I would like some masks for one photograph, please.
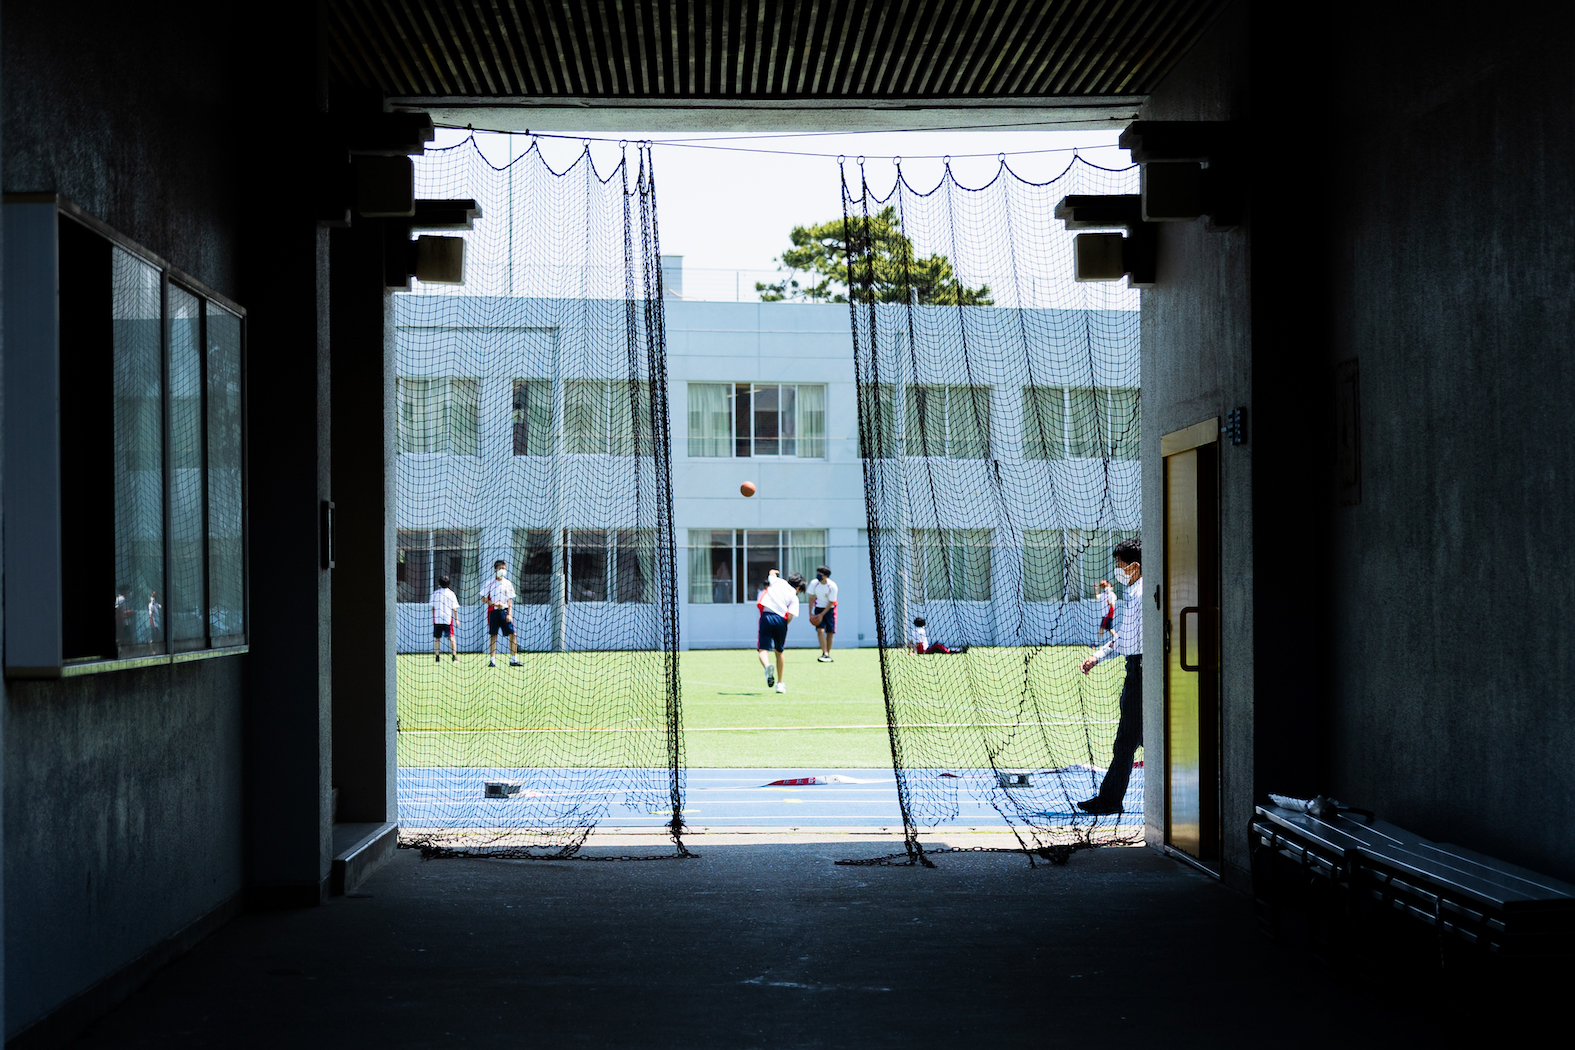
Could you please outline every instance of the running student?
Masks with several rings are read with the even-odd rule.
[[[818,662],[832,662],[831,652],[836,626],[838,586],[831,578],[831,569],[823,565],[816,568],[816,580],[807,586],[807,592],[811,597],[810,623],[815,626],[821,650]]]
[[[785,646],[788,626],[800,609],[798,594],[805,590],[805,581],[798,573],[791,574],[783,581],[776,568],[769,570],[766,586],[758,594],[757,607],[760,611],[758,631],[757,652],[763,669],[767,688],[775,687],[776,693],[786,693],[785,684],[782,679],[785,671],[783,650]],[[775,667],[773,668],[770,651],[775,648]]]
[[[458,599],[450,588],[451,579],[445,575],[437,578],[437,588],[432,593],[430,599],[433,621],[433,647],[435,663],[440,661],[441,638],[448,637],[451,649],[451,662],[457,662],[457,645],[455,616],[459,608]]]
[[[958,649],[951,649],[940,643],[927,643],[926,622],[925,617],[915,617],[913,624],[913,650],[916,655],[933,654],[961,654],[967,651],[969,645],[965,644]]]
[[[1112,762],[1096,795],[1077,804],[1082,811],[1096,815],[1122,814],[1136,748],[1142,745],[1142,645],[1141,614],[1143,594],[1140,539],[1134,538],[1117,543],[1112,553],[1117,573],[1126,587],[1122,619],[1115,637],[1082,662],[1081,669],[1085,675],[1098,663],[1114,654],[1125,657],[1125,672],[1120,700],[1119,719],[1114,741]]]
[[[495,657],[499,632],[508,637],[511,657],[510,666],[522,666],[517,655],[517,642],[512,621],[512,607],[516,594],[512,584],[507,580],[506,563],[503,559],[494,562],[494,578],[487,581],[481,590],[481,595],[487,604],[487,626],[489,638],[489,667],[496,667]]]
[[[1101,579],[1098,584],[1098,597],[1103,607],[1103,612],[1098,633],[1099,643],[1105,643],[1114,640],[1113,620],[1116,606],[1116,598],[1109,582]]]

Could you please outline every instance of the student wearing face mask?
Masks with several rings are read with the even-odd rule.
[[[510,666],[522,666],[517,655],[517,644],[512,618],[512,605],[517,593],[507,578],[506,561],[499,560],[494,563],[494,578],[487,581],[481,590],[481,595],[487,604],[487,623],[489,639],[489,667],[496,667],[495,658],[499,632],[508,637],[511,658]]]
[[[1114,742],[1112,761],[1096,796],[1078,803],[1078,808],[1091,815],[1121,814],[1136,750],[1142,743],[1142,620],[1141,539],[1132,538],[1115,545],[1113,556],[1118,578],[1126,587],[1122,618],[1114,637],[1081,664],[1085,676],[1094,666],[1113,655],[1125,657],[1125,675],[1120,700],[1120,714]]]

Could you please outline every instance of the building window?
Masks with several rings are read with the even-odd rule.
[[[206,311],[206,406],[208,510],[207,517],[207,571],[210,644],[217,646],[241,644],[245,639],[245,570],[243,476],[242,326],[240,317],[209,302]]]
[[[399,449],[401,454],[439,454],[473,456],[478,454],[479,381],[474,378],[437,377],[399,377],[397,381],[399,410]]]
[[[991,599],[991,530],[983,529],[912,530],[913,558],[912,575],[915,599],[920,602],[939,600],[970,601],[987,601]]]
[[[1097,597],[1099,580],[1109,581],[1118,598],[1125,597],[1125,588],[1114,575],[1113,548],[1122,540],[1138,536],[1136,532],[1115,530],[1051,529],[1031,529],[1024,532],[1022,596],[1025,602],[1077,601]]]
[[[826,458],[826,386],[816,384],[689,383],[688,388],[688,454],[692,457],[764,457]]]
[[[621,379],[571,379],[564,382],[565,443],[567,453],[624,456],[652,456],[650,386],[647,380],[632,381]]]
[[[1140,455],[1141,400],[1138,388],[1103,387],[1079,388],[1028,386],[1023,388],[1024,425],[1023,456],[1025,460],[1054,460],[1068,457],[1125,460],[1137,460]]]
[[[689,600],[691,604],[754,603],[774,567],[784,576],[797,572],[807,580],[813,580],[815,568],[826,561],[826,531],[821,529],[769,530],[693,530],[689,531]]]
[[[396,583],[398,603],[427,604],[440,576],[449,576],[450,586],[462,606],[478,605],[480,585],[479,547],[477,530],[400,530],[397,535]]]
[[[550,603],[553,572],[552,531],[545,529],[518,529],[513,529],[513,547],[510,568],[515,583],[517,604],[545,605]]]
[[[543,456],[552,454],[552,384],[550,380],[514,379],[513,384],[512,417],[512,454],[516,456]]]
[[[650,603],[653,599],[655,548],[655,529],[613,529],[609,530],[568,530],[566,547],[568,575],[568,597],[570,601],[587,602]]]
[[[860,395],[865,401],[861,411],[860,426],[860,453],[863,458],[892,458],[896,456],[895,401],[895,385],[886,383],[876,384],[861,384]]]
[[[963,459],[989,459],[990,429],[990,388],[985,386],[912,385],[906,388],[906,412],[904,442],[906,455]]]

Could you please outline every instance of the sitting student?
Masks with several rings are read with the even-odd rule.
[[[951,649],[940,643],[928,643],[925,627],[926,621],[924,617],[916,617],[913,622],[914,627],[913,640],[915,654],[958,654],[965,653],[969,647],[965,644],[958,649]]]

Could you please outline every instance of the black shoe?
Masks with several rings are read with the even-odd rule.
[[[435,662],[440,662],[440,656],[436,654],[435,654],[434,658]]]
[[[1121,802],[1109,802],[1096,795],[1095,797],[1077,803],[1077,808],[1091,815],[1118,815],[1124,813],[1124,808]]]

